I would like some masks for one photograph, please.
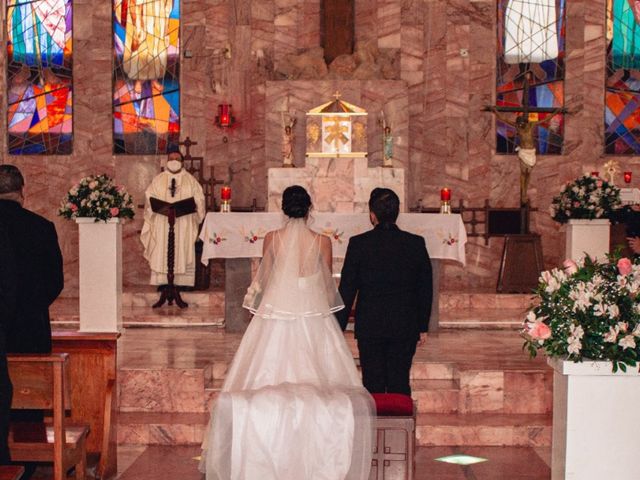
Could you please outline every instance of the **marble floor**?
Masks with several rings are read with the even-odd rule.
[[[516,330],[445,329],[429,336],[425,345],[418,348],[414,361],[414,391],[418,407],[416,466],[416,479],[468,480],[531,479],[550,479],[550,423],[548,390],[548,367],[542,358],[530,359],[522,350],[522,340]],[[182,422],[206,424],[208,414],[204,393],[193,396],[194,408],[185,410],[193,413],[174,413],[166,404],[150,410],[145,393],[157,396],[153,387],[174,371],[203,370],[214,378],[222,378],[241,340],[241,334],[229,334],[220,328],[191,326],[187,328],[125,328],[118,344],[118,364],[120,383],[119,434],[127,430],[129,423],[172,421],[173,416],[180,417]],[[203,478],[197,469],[200,438],[149,440],[137,443],[119,435],[117,480],[186,480]],[[441,462],[434,459],[455,454],[464,454],[487,459],[483,462],[465,466]],[[522,421],[531,425],[524,442],[513,441]],[[127,387],[131,381],[142,401],[128,405]],[[434,373],[454,373],[455,380],[423,380]],[[46,468],[40,468],[34,480],[49,478]],[[346,339],[355,354],[356,349],[352,334],[346,333]],[[543,427],[537,427],[538,416],[544,419]],[[144,382],[147,374],[155,381]],[[451,392],[450,382],[457,384]],[[541,428],[545,435],[536,436]],[[424,390],[433,387],[435,391]]]
[[[415,480],[548,480],[550,476],[549,460],[550,456],[550,448],[489,447],[419,447],[417,451]],[[119,469],[118,480],[200,480],[204,478],[197,470],[199,448],[193,446],[153,446],[149,447],[119,447]],[[486,459],[486,461],[466,466],[446,463],[434,460],[454,454],[463,454]]]

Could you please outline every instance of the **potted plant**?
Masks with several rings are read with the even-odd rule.
[[[134,217],[133,200],[124,187],[116,185],[111,178],[104,174],[82,178],[78,184],[71,188],[63,199],[58,212],[62,217],[75,220],[79,227],[79,281],[80,330],[84,332],[118,332],[122,323],[122,226],[121,219]]]
[[[640,411],[634,407],[640,402],[640,377],[637,363],[640,352],[640,264],[614,254],[604,263],[587,256],[583,261],[566,260],[563,268],[543,272],[540,278],[535,305],[528,311],[522,332],[525,339],[524,347],[534,357],[541,349],[548,357],[548,362],[554,370],[552,479],[576,478],[582,480],[607,478],[626,479],[635,478],[637,457],[635,439],[640,420]]]
[[[586,254],[604,259],[609,250],[609,219],[621,205],[619,188],[596,176],[585,175],[565,185],[559,194],[553,198],[550,208],[550,213],[553,219],[561,224],[567,224],[565,257],[577,260]]]

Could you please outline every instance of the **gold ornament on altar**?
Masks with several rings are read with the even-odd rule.
[[[610,160],[604,164],[604,168],[605,174],[608,178],[608,183],[614,186],[614,178],[620,171],[619,165],[617,161],[613,160]]]
[[[337,91],[334,95],[335,99],[312,109],[307,114],[307,150],[306,155],[310,157],[366,157],[366,120],[367,112],[363,109],[340,99],[341,94]],[[355,122],[360,119],[364,121]]]

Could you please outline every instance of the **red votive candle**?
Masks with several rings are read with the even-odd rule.
[[[441,201],[450,201],[451,197],[451,190],[448,188],[446,187],[441,189]]]
[[[598,177],[599,177],[599,171],[592,171],[591,174],[591,176]]]
[[[632,172],[630,171],[625,171],[624,173],[623,171],[624,181],[627,184],[631,183],[632,177]]]
[[[221,198],[223,201],[227,201],[231,199],[231,187],[227,186],[223,186],[221,189]]]

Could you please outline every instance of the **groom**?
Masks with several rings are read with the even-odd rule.
[[[341,327],[345,329],[354,299],[358,296],[355,315],[355,334],[359,351],[364,385],[371,393],[399,393],[410,395],[409,372],[417,344],[422,345],[426,339],[432,299],[432,273],[430,260],[422,237],[400,230],[395,223],[399,213],[399,198],[392,190],[385,188],[376,188],[371,193],[369,202],[370,218],[374,228],[368,232],[352,237],[349,242],[342,272],[339,290],[346,307],[336,314]]]

